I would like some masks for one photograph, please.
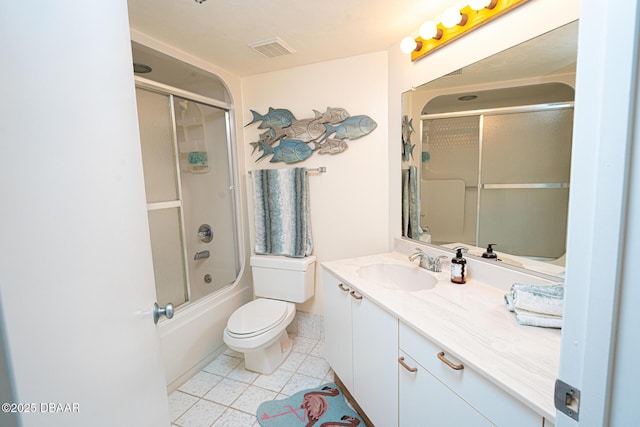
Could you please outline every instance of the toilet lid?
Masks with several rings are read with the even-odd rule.
[[[259,334],[261,332],[270,329],[284,319],[287,313],[287,302],[268,299],[257,299],[246,304],[235,311],[228,320],[227,329],[232,335],[246,336]]]

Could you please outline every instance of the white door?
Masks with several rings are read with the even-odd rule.
[[[168,408],[159,339],[151,314],[155,294],[135,105],[126,1],[84,2],[62,0],[35,5],[22,2],[1,2],[0,15],[7,18],[0,27],[0,49],[3,53],[3,88],[0,108],[0,275],[0,328],[5,340],[0,349],[9,366],[0,368],[1,393],[11,388],[11,413],[0,412],[0,425],[14,425],[17,417],[23,427],[94,426],[168,426]]]
[[[639,10],[637,1],[601,2],[589,0],[580,3],[580,25],[576,90],[575,121],[567,251],[567,289],[562,339],[559,379],[580,390],[578,422],[563,413],[557,412],[556,426],[596,425],[623,426],[639,425],[637,384],[640,377],[637,360],[639,350],[637,296],[638,252],[638,201],[640,177],[638,173],[638,52]]]

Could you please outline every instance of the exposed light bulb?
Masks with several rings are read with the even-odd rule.
[[[426,21],[419,29],[419,33],[420,37],[426,40],[431,39],[440,39],[442,36],[442,31],[437,28],[437,24],[432,21]]]
[[[417,43],[413,37],[408,36],[403,39],[402,40],[400,44],[400,48],[403,53],[408,54],[415,50],[417,46]]]
[[[491,0],[469,0],[469,7],[474,10],[478,11],[483,9],[488,6],[491,2]]]
[[[449,8],[443,13],[442,18],[442,23],[444,27],[448,28],[452,28],[460,24],[463,20],[463,16],[458,9],[453,8]]]

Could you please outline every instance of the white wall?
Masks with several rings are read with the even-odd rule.
[[[350,142],[348,150],[333,156],[315,153],[306,161],[292,165],[281,163],[270,163],[268,157],[255,164],[257,153],[252,156],[250,150],[244,160],[247,169],[276,168],[299,166],[311,168],[322,166],[327,167],[327,174],[309,176],[312,231],[314,242],[314,254],[319,262],[388,251],[387,236],[389,188],[387,155],[388,151],[387,106],[387,56],[386,51],[349,58],[247,77],[242,82],[244,112],[240,116],[244,124],[251,122],[250,108],[264,115],[270,107],[288,109],[299,119],[314,117],[313,110],[325,111],[327,107],[343,107],[352,115],[367,115],[377,122],[377,128],[370,134]],[[321,269],[317,268],[315,297],[297,309],[313,313],[322,313]],[[254,124],[245,129],[245,145],[257,140],[261,130]]]

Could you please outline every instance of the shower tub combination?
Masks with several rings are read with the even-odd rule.
[[[158,305],[173,304],[177,315],[170,321],[161,321],[159,326],[168,387],[170,391],[214,357],[223,346],[222,331],[231,313],[250,298],[248,287],[234,286],[241,271],[241,264],[234,166],[230,121],[230,105],[225,102],[158,82],[136,76],[136,92],[148,214]]]

